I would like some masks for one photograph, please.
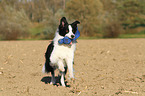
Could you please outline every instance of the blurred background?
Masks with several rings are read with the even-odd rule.
[[[71,23],[75,20],[79,20],[81,23],[79,26],[79,30],[81,33],[81,38],[145,38],[145,0],[0,0],[0,40],[23,40],[27,39],[31,40],[36,39],[52,39],[59,24],[59,21],[62,16],[66,17],[69,23]]]

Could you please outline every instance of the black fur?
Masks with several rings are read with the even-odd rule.
[[[68,23],[65,17],[63,17],[60,22],[59,29],[59,35],[64,36],[68,33],[66,32],[69,32],[68,27]]]
[[[52,41],[50,45],[49,43],[46,53],[45,54],[46,63],[45,61],[45,70],[48,74],[48,72],[52,72],[53,73],[54,72],[54,68],[50,66],[50,56],[53,50],[54,46],[53,42]]]

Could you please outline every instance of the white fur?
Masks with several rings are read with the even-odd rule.
[[[65,86],[64,79],[64,74],[65,76],[64,71],[65,71],[64,67],[67,66],[69,71],[69,76],[70,78],[74,78],[73,68],[74,52],[76,48],[76,43],[74,42],[73,41],[72,45],[69,45],[65,44],[67,45],[61,44],[63,45],[58,44],[58,40],[64,38],[64,37],[59,35],[59,29],[57,29],[55,36],[53,40],[54,44],[54,47],[50,57],[51,64],[49,65],[53,66],[57,66],[58,68],[61,72],[61,82],[62,86]],[[72,29],[70,25],[69,26],[69,33],[65,35],[69,37],[72,35],[74,35],[72,31]],[[55,81],[54,76],[52,76],[51,83],[53,83],[54,85]],[[45,66],[44,64],[42,71],[45,72]]]
[[[60,36],[58,32],[58,29],[55,35],[55,38],[53,39],[54,43],[54,48],[52,52],[52,54],[50,58],[50,60],[53,67],[53,63],[54,64],[58,65],[58,67],[61,71],[65,70],[63,68],[66,66],[65,63],[66,61],[66,64],[67,64],[70,76],[70,78],[74,78],[73,71],[73,66],[74,52],[76,48],[76,44],[74,43],[73,42],[70,48],[70,45],[66,45],[66,46],[58,44],[58,40],[63,38],[63,36]]]

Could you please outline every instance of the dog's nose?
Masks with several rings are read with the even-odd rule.
[[[76,36],[72,35],[71,34],[71,38],[74,38]]]

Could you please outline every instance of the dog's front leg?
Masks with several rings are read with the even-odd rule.
[[[69,60],[71,59],[67,59],[67,64],[69,72],[69,77],[72,79],[74,79],[73,66],[73,59]]]
[[[59,60],[58,63],[58,69],[60,70],[61,76],[61,84],[64,88],[65,86],[64,78],[65,76],[65,70],[64,65],[62,60]]]
[[[58,62],[58,69],[63,72],[65,71],[63,62],[64,61],[60,60]]]

